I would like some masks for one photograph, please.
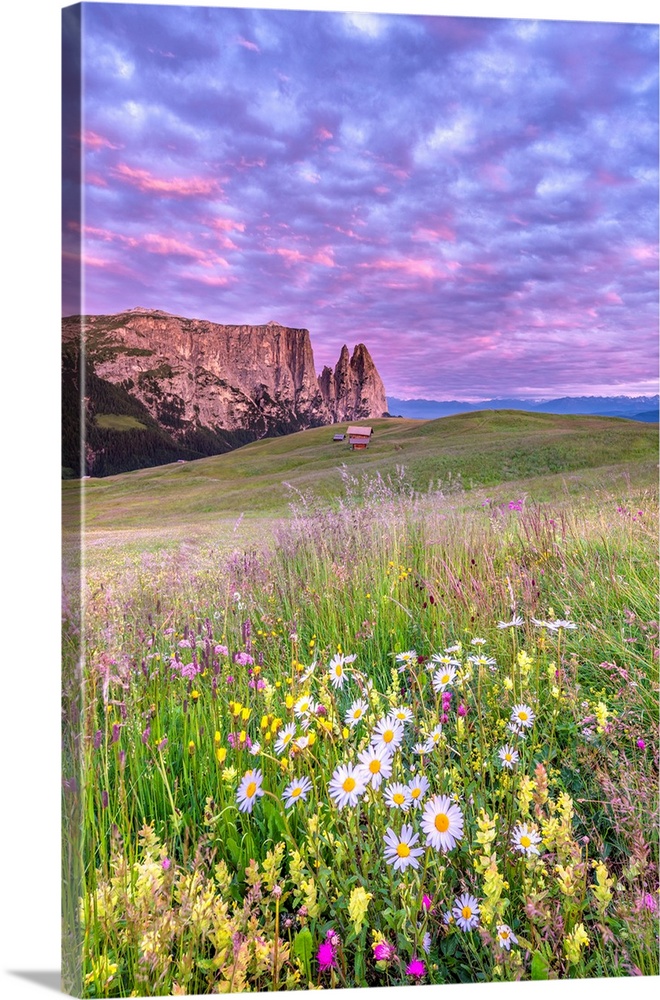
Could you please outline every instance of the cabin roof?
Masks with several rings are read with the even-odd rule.
[[[370,437],[372,433],[372,427],[349,426],[347,432],[348,435],[351,436]]]

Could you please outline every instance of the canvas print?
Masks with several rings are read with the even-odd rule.
[[[658,634],[656,546],[658,435],[658,28],[648,25],[83,2],[63,11],[63,485],[64,537],[63,746],[63,961],[65,990],[91,998],[658,975]]]

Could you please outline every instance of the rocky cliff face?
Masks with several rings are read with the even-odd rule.
[[[349,361],[349,353],[346,344],[342,348],[334,373],[327,365],[319,378],[319,384],[324,403],[330,413],[333,422],[382,416],[387,411],[387,403],[384,386],[369,352],[364,344],[357,344]]]
[[[334,372],[327,367],[317,379],[309,332],[271,322],[264,325],[221,325],[140,308],[110,316],[71,317],[63,321],[65,349],[73,350],[80,339],[85,343],[89,385],[95,390],[88,398],[89,416],[111,413],[131,414],[138,423],[144,411],[177,444],[198,447],[203,436],[207,455],[236,445],[231,435],[239,434],[238,442],[340,421],[381,416],[388,409],[383,384],[365,345],[357,345],[351,358],[345,345]],[[223,447],[214,447],[209,436],[217,435]],[[118,399],[122,393],[129,401]]]

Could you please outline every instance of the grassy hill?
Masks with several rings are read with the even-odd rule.
[[[523,484],[538,499],[547,499],[566,489],[566,480],[575,478],[579,489],[589,488],[591,470],[608,469],[610,474],[636,475],[643,468],[647,481],[654,481],[658,450],[656,427],[621,419],[588,416],[568,416],[505,410],[468,413],[430,421],[385,419],[361,422],[374,427],[374,437],[367,451],[352,452],[346,442],[333,442],[333,434],[346,430],[346,423],[252,443],[229,453],[186,463],[166,465],[85,482],[86,518],[89,531],[147,531],[215,523],[219,519],[266,519],[286,516],[292,494],[285,484],[328,500],[341,492],[341,464],[353,475],[396,474],[397,467],[404,466],[407,480],[420,492],[440,481],[444,487],[460,478],[467,488],[485,487],[490,491],[502,483]],[[74,511],[78,484],[64,483],[65,520]]]

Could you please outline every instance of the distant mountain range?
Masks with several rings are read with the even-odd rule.
[[[388,395],[388,410],[391,415],[420,419],[434,419],[459,413],[489,409],[509,409],[558,414],[592,415],[617,417],[647,422],[658,422],[660,396],[632,396],[593,396],[563,397],[545,401],[511,398],[491,399],[472,403],[454,400],[442,401],[423,399],[402,400]]]

